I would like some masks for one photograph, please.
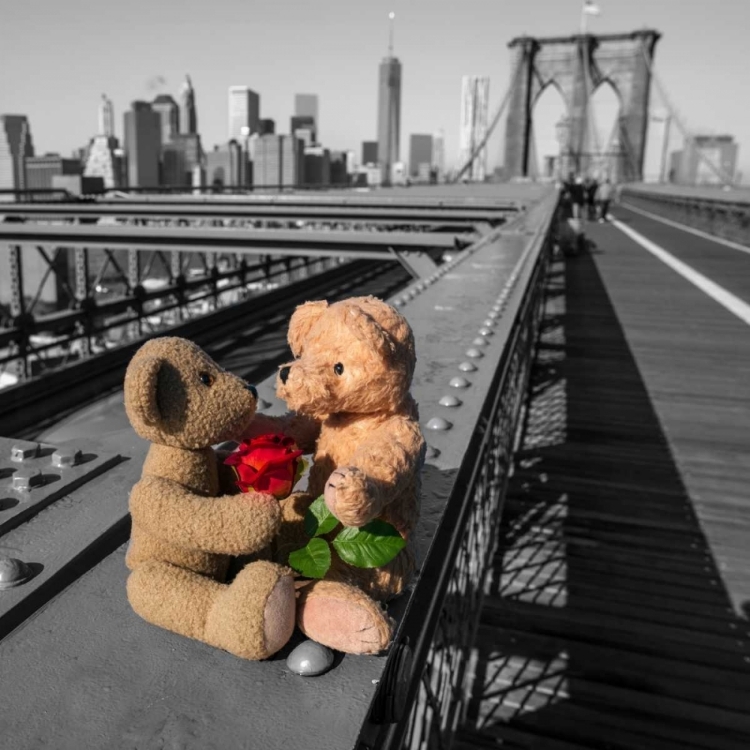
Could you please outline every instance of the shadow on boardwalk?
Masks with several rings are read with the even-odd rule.
[[[750,746],[750,643],[748,622],[733,610],[641,376],[590,253],[552,265],[543,331],[532,380],[532,391],[525,435],[506,503],[500,543],[478,633],[478,661],[469,716],[452,747],[548,748],[555,750],[577,748],[685,750],[691,748],[747,750]]]

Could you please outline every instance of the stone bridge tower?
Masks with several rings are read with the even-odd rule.
[[[589,103],[593,94],[602,83],[609,82],[619,97],[620,107],[616,139],[618,146],[609,156],[610,175],[619,181],[641,180],[645,152],[651,75],[650,68],[659,32],[645,29],[634,33],[595,36],[586,34],[567,37],[539,38],[522,37],[513,39],[509,44],[512,56],[512,79],[505,133],[505,166],[509,177],[529,176],[534,105],[544,89],[550,85],[557,86],[567,107],[567,126],[561,154],[563,175],[569,171],[586,172],[594,160]]]

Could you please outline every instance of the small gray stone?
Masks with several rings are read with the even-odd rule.
[[[286,662],[289,670],[302,676],[317,676],[329,670],[333,664],[334,657],[332,651],[326,647],[311,640],[307,640],[297,646],[289,655]]]

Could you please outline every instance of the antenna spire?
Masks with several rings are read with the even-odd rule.
[[[389,57],[393,57],[393,45],[394,29],[394,25],[395,13],[391,11],[389,14]]]

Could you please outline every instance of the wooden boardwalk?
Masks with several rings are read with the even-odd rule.
[[[454,750],[485,747],[571,749],[746,750],[750,747],[750,367],[750,329],[611,226],[592,227],[593,252],[553,264],[543,332],[534,373],[527,428],[505,509],[499,548],[479,630],[474,695],[466,722],[455,737]],[[750,257],[710,244],[712,268],[729,283],[748,276]],[[673,235],[672,253],[695,252],[687,239]],[[650,231],[634,214],[619,213],[639,231]]]

